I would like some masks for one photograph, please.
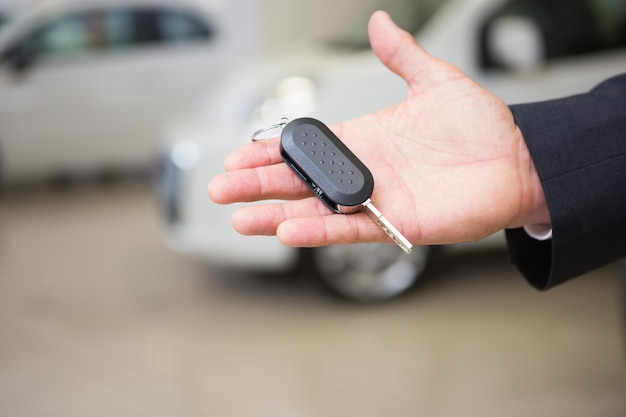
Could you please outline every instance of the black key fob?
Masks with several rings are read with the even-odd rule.
[[[363,205],[371,196],[374,186],[373,176],[369,170],[326,125],[316,119],[308,118],[298,118],[285,125],[281,135],[280,150],[282,158],[291,168],[330,209],[338,213],[353,213],[363,209]]]

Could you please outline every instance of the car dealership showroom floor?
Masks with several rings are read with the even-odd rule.
[[[95,186],[80,185],[62,189],[36,187],[8,189],[0,198],[0,415],[61,417],[160,416],[280,417],[457,416],[569,416],[626,416],[626,336],[619,264],[611,265],[544,293],[531,289],[509,263],[504,249],[438,254],[414,290],[397,299],[372,305],[347,302],[326,292],[305,269],[292,276],[258,276],[219,270],[167,250],[161,241],[158,202],[147,182],[134,181]]]

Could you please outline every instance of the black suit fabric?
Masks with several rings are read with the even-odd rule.
[[[538,241],[530,237],[522,229],[506,230],[507,242],[512,260],[533,286],[546,289],[626,256],[626,74],[607,80],[588,93],[551,101],[511,106],[515,121],[521,130],[542,183],[552,223],[553,239],[546,241]]]

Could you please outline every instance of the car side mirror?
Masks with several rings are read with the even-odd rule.
[[[531,18],[523,16],[503,16],[494,20],[491,24],[486,41],[487,52],[494,63],[506,69],[516,72],[526,72],[538,69],[545,63],[545,44],[543,33],[540,26]]]

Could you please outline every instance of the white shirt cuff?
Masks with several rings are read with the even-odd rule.
[[[524,229],[529,236],[537,240],[543,241],[548,240],[552,238],[552,229],[551,224],[534,224],[530,225],[524,225]]]

